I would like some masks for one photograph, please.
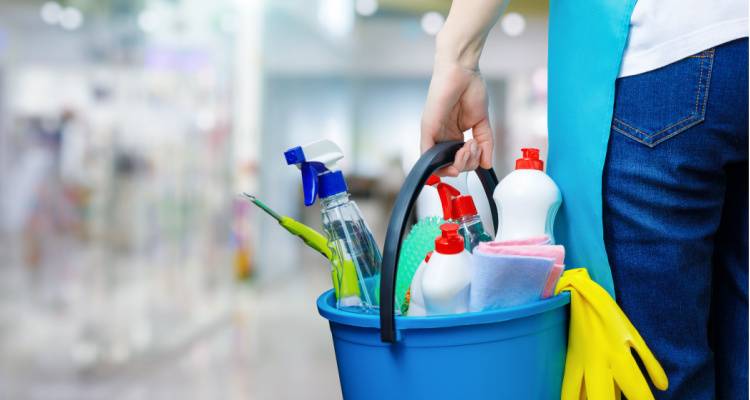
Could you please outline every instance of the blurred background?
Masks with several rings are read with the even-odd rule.
[[[0,0],[0,399],[329,399],[341,397],[327,322],[316,314],[315,299],[332,285],[326,262],[237,195],[243,191],[253,193],[277,210],[320,228],[319,206],[303,206],[299,171],[283,162],[284,149],[326,137],[337,142],[346,153],[342,166],[351,190],[382,246],[389,210],[404,177],[418,157],[419,121],[431,74],[435,34],[440,30],[451,3],[447,0]],[[495,166],[500,177],[510,170],[521,146],[546,147],[546,0],[517,0],[492,31],[481,64],[488,86],[496,141]]]

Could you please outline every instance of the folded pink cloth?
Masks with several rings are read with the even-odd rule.
[[[510,240],[498,241],[490,242],[499,245],[507,246],[530,245],[546,245],[551,243],[548,235],[544,235],[542,236],[535,237],[524,239],[514,239]]]
[[[499,242],[486,242],[480,243],[476,249],[486,254],[524,256],[550,258],[554,260],[554,266],[551,271],[542,292],[542,298],[547,298],[552,296],[556,285],[564,269],[565,248],[561,245],[549,245],[547,236],[518,240]],[[526,244],[535,242],[543,244]]]
[[[551,270],[544,288],[542,294],[542,299],[551,297],[554,293],[557,284],[564,270],[564,264],[555,264]]]
[[[483,242],[478,245],[478,249],[487,254],[508,255],[530,256],[535,257],[551,258],[555,260],[555,264],[564,264],[565,248],[561,245],[505,245],[500,242]]]

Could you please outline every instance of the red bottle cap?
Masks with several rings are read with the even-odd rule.
[[[448,184],[441,181],[439,177],[431,175],[426,182],[426,185],[434,186],[438,192],[440,198],[443,211],[443,220],[450,220],[452,216],[452,199],[456,196],[460,195],[460,191]]]
[[[441,254],[449,255],[461,253],[464,249],[464,240],[458,233],[459,225],[451,223],[447,223],[440,226],[442,233],[435,241],[435,251]]]
[[[539,159],[539,149],[535,148],[521,148],[523,156],[516,160],[515,169],[534,169],[542,171],[544,166],[543,161]]]
[[[424,261],[425,263],[429,262],[430,259],[433,253],[433,251],[429,251],[426,255]]]
[[[472,196],[468,195],[460,195],[462,196],[455,197],[452,201],[452,219],[457,220],[463,217],[468,216],[473,216],[477,215],[477,210],[473,201]]]

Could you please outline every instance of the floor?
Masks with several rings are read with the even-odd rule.
[[[167,399],[333,399],[341,397],[334,354],[327,322],[318,314],[314,304],[317,296],[331,286],[325,267],[317,258],[306,261],[296,276],[261,285],[250,283],[235,283],[230,291],[223,289],[216,293],[223,301],[211,301],[202,314],[210,316],[190,330],[159,328],[153,332],[172,332],[167,335],[178,339],[158,337],[162,344],[152,351],[114,351],[114,355],[125,361],[114,363],[81,362],[92,359],[91,349],[70,338],[85,337],[80,324],[72,321],[82,317],[58,310],[48,304],[40,306],[38,302],[50,301],[33,295],[34,301],[19,302],[21,282],[11,268],[4,268],[0,294],[0,398],[22,400]],[[95,315],[106,321],[106,329],[124,329],[117,322],[128,313],[117,314],[117,306]],[[132,288],[124,296],[131,303],[143,289]],[[78,304],[97,303],[85,294],[78,293]],[[75,288],[60,288],[69,297]],[[77,274],[63,268],[56,273]],[[180,323],[174,317],[169,323]]]

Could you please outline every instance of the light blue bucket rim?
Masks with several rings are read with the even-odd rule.
[[[570,303],[570,295],[566,291],[556,296],[546,299],[519,306],[502,308],[478,312],[473,312],[455,315],[414,317],[395,316],[396,330],[441,328],[494,323],[523,318],[543,313],[559,308],[564,307]],[[328,290],[319,296],[317,300],[317,307],[320,315],[332,322],[347,325],[368,328],[380,328],[380,321],[379,314],[361,314],[337,309],[333,290]]]

